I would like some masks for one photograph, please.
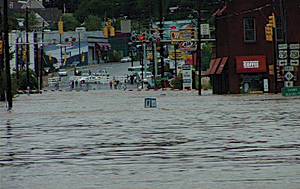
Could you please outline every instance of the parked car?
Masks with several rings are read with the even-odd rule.
[[[75,75],[78,76],[82,74],[83,68],[79,67],[75,67]]]
[[[82,75],[91,75],[91,71],[89,69],[86,69],[82,70]]]
[[[99,77],[98,79],[96,76],[84,76],[82,77],[78,80],[82,83],[88,82],[87,81],[89,80],[90,83],[100,83]]]
[[[68,74],[67,75],[67,70],[63,69],[59,69],[58,74],[61,76],[67,76]]]
[[[51,73],[51,68],[49,67],[44,67],[44,75],[46,75],[50,73]]]
[[[130,62],[132,61],[132,58],[128,57],[124,57],[121,59],[121,63]]]
[[[100,70],[94,75],[101,76],[109,76],[109,72],[106,70]]]

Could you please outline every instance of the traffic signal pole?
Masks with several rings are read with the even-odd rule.
[[[272,17],[273,21],[273,28],[272,26],[273,34],[273,43],[272,41],[273,47],[273,58],[274,74],[274,94],[277,94],[278,92],[277,87],[278,89],[277,82],[277,35],[276,22],[274,10],[274,5],[273,0],[271,0]]]
[[[12,101],[12,94],[11,81],[10,66],[10,62],[9,45],[9,40],[8,31],[8,27],[4,27],[4,38],[5,44],[4,42],[5,48],[4,46],[5,54],[5,60],[6,68],[5,66],[7,81],[6,91],[7,101],[7,109],[8,111],[12,109],[13,106]],[[4,6],[4,12],[3,10],[4,16],[4,26],[8,26],[8,0],[4,0],[3,4]]]
[[[160,18],[159,31],[160,35],[160,39],[163,40],[163,22],[162,7],[163,3],[162,0],[160,0],[159,6]],[[160,50],[161,66],[161,78],[165,77],[164,76],[164,59],[163,54],[164,50],[163,48],[163,44],[161,41],[160,46]]]
[[[201,88],[202,84],[201,79],[201,66],[202,68],[201,61],[201,0],[199,0],[198,9],[197,14],[198,12],[197,18],[197,22],[198,28],[197,32],[198,36],[197,47],[197,55],[196,59],[197,58],[198,70],[199,74],[198,72],[198,84],[199,82],[198,89],[198,95],[201,95]]]

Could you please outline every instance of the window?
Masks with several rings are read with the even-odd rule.
[[[255,42],[256,40],[256,33],[255,22],[255,18],[244,18],[244,42]]]
[[[281,42],[285,41],[284,40],[284,29],[282,19],[278,18],[276,20],[277,37],[277,40]]]
[[[12,9],[13,9],[13,2],[10,2],[9,4],[9,8]]]

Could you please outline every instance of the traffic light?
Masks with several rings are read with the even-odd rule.
[[[58,26],[59,34],[63,34],[64,33],[63,30],[63,21],[61,20],[59,21],[58,22]]]
[[[4,53],[3,52],[3,42],[4,41],[0,40],[0,54]]]
[[[109,37],[115,36],[115,29],[111,24],[111,19],[107,19],[109,20],[106,22],[106,25],[103,29],[103,36],[107,36],[105,37],[111,36]]]
[[[82,53],[82,57],[80,58],[82,58],[82,62],[85,62],[85,57],[84,53]]]
[[[273,12],[272,15],[268,17],[268,25],[273,28],[276,28],[275,14]]]
[[[105,27],[103,29],[103,36],[108,37],[108,29],[109,28]]]
[[[132,35],[130,38],[131,42],[135,42],[137,39],[136,35]]]
[[[141,41],[144,42],[146,42],[147,37],[145,32],[143,32],[142,35]]]
[[[144,40],[143,35],[140,35],[139,37],[139,41],[143,41]]]
[[[192,28],[191,31],[191,40],[196,40],[196,32],[194,28]]]
[[[156,39],[157,42],[160,42],[161,40],[160,36],[159,38],[158,36]]]
[[[273,34],[272,27],[266,26],[265,25],[265,29],[266,41],[273,41]]]
[[[148,39],[149,42],[153,42],[154,40],[155,39],[151,36],[149,36]]]
[[[52,55],[50,54],[48,56],[50,61],[51,59],[52,61]]]

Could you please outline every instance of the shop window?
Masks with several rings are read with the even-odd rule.
[[[277,39],[279,42],[283,42],[284,40],[284,29],[282,19],[278,18],[277,17],[276,22],[277,37]]]
[[[255,42],[256,40],[256,33],[255,22],[255,18],[244,18],[244,42]]]

